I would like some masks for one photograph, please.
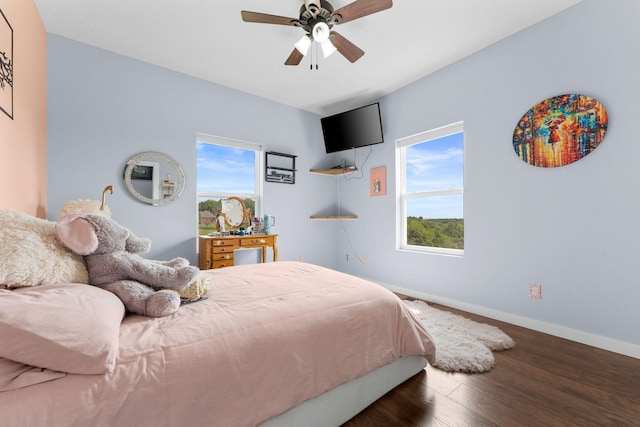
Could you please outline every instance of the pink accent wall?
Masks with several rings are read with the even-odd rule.
[[[33,0],[0,0],[0,8],[13,29],[13,82],[13,121],[4,112],[0,111],[0,209],[13,209],[46,219],[47,194],[46,167],[47,152],[46,123],[46,32],[41,18]],[[0,15],[0,25],[7,26]]]

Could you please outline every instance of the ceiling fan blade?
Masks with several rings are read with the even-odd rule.
[[[285,62],[285,65],[299,65],[299,64],[304,56],[297,48],[294,48],[292,52]]]
[[[356,61],[364,55],[364,51],[335,31],[331,31],[330,35],[330,39],[333,44],[340,53],[348,60],[352,63]]]
[[[333,12],[330,19],[338,15],[342,17],[336,22],[340,24],[360,18],[392,7],[392,0],[357,0]]]
[[[262,23],[284,25],[294,25],[294,22],[298,22],[298,19],[280,16],[248,11],[241,11],[242,18],[244,22]]]

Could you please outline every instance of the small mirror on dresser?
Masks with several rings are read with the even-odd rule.
[[[143,152],[133,157],[126,163],[123,180],[126,188],[132,196],[141,202],[156,206],[168,204],[178,199],[181,195],[185,186],[185,178],[183,170],[178,162],[166,154],[155,152]]]

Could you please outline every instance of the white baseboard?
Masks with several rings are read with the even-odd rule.
[[[640,345],[630,343],[605,337],[566,327],[522,316],[512,314],[488,308],[428,294],[383,283],[375,282],[394,292],[456,309],[523,327],[573,341],[632,357],[640,359]]]

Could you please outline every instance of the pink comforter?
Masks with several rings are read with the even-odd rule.
[[[370,282],[310,264],[291,262],[278,262],[205,271],[212,287],[208,300],[184,306],[173,316],[155,319],[134,315],[126,317],[121,326],[120,345],[115,371],[102,375],[74,375],[0,394],[0,419],[2,425],[41,426],[254,426],[304,401],[404,356],[422,355],[432,362],[435,350],[430,337],[420,322],[391,292]]]

